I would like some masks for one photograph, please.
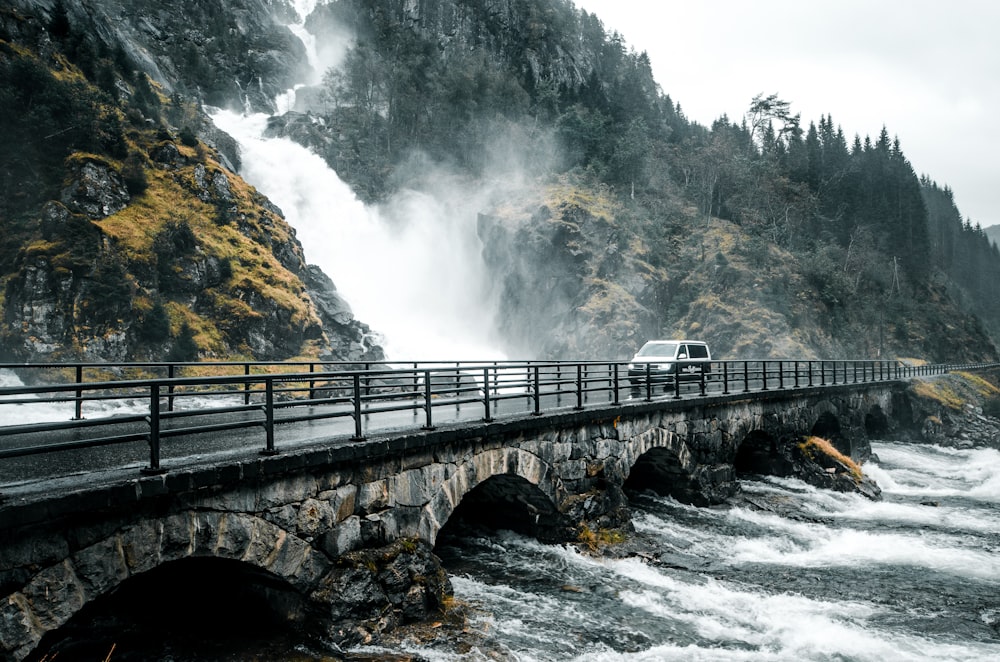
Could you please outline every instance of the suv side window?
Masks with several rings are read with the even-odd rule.
[[[693,359],[703,359],[708,357],[707,346],[693,344],[686,347],[688,358]]]

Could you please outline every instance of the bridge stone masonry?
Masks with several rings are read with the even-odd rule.
[[[719,504],[737,492],[739,472],[794,472],[794,450],[806,434],[825,435],[845,454],[861,462],[871,453],[866,437],[887,431],[906,383],[888,381],[748,394],[719,394],[696,400],[639,400],[580,410],[384,435],[363,441],[315,446],[265,457],[253,456],[214,466],[170,471],[0,506],[0,582],[6,598],[0,606],[0,647],[6,660],[22,660],[88,605],[138,584],[139,604],[172,599],[165,587],[187,587],[179,593],[190,599],[196,583],[232,575],[233,597],[276,612],[286,622],[325,639],[347,644],[368,640],[372,634],[440,611],[448,600],[451,584],[432,551],[441,534],[461,522],[519,531],[547,542],[576,541],[585,529],[631,529],[626,489],[652,489],[693,504]],[[861,485],[844,466],[832,465],[813,473],[833,487]]]

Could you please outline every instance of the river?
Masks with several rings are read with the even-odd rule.
[[[883,502],[816,489],[794,479],[763,478],[743,480],[741,505],[700,509],[650,494],[632,495],[636,532],[646,550],[642,555],[616,559],[584,553],[573,546],[549,546],[509,532],[455,539],[437,549],[451,575],[456,597],[472,609],[468,625],[482,640],[470,650],[456,651],[445,637],[440,643],[361,649],[356,652],[409,653],[431,660],[603,661],[716,660],[791,661],[1000,660],[1000,453],[993,449],[959,450],[920,444],[874,442],[877,459],[864,467],[883,487]]]

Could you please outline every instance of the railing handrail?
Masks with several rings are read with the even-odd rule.
[[[119,364],[95,363],[33,364],[59,370],[74,368],[77,382],[0,387],[0,416],[5,405],[36,402],[29,397],[45,393],[54,396],[37,402],[73,403],[77,415],[70,421],[0,426],[0,440],[17,435],[36,435],[73,430],[73,440],[47,444],[48,439],[14,448],[0,448],[0,459],[146,439],[150,449],[150,463],[142,471],[161,474],[160,445],[161,437],[251,427],[264,427],[264,454],[276,454],[275,428],[278,424],[350,417],[354,423],[353,440],[364,440],[363,419],[391,412],[410,411],[424,414],[421,426],[414,420],[413,429],[433,430],[435,408],[471,406],[481,407],[483,421],[492,421],[501,402],[525,400],[521,414],[542,415],[544,409],[585,409],[593,398],[618,406],[625,390],[640,402],[663,398],[680,399],[682,380],[695,385],[698,398],[706,396],[709,383],[721,383],[721,395],[754,390],[770,392],[899,380],[963,369],[974,370],[1000,367],[997,363],[909,365],[894,359],[762,359],[749,359],[675,362],[694,372],[654,370],[649,364],[629,371],[630,361],[531,361],[225,362],[176,363],[158,362]],[[167,367],[174,376],[178,367],[239,367],[242,374],[160,377],[141,379],[83,381],[84,366],[105,370],[125,370],[152,366]],[[83,421],[84,403],[125,398],[149,402],[144,413]],[[243,403],[174,411],[174,401],[191,397],[212,397],[239,396]],[[251,372],[251,366],[286,367],[308,366],[308,372]],[[165,426],[172,420],[212,416],[212,421],[181,428]],[[148,424],[144,434],[131,430],[113,435],[110,426],[141,422]],[[103,435],[80,440],[79,433],[90,428]],[[317,366],[343,366],[342,370],[316,370]],[[31,364],[6,364],[0,368],[19,369]],[[542,398],[553,398],[553,405],[542,408]],[[214,387],[218,390],[184,390],[193,387]]]

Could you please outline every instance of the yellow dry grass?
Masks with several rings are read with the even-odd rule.
[[[964,408],[964,399],[957,394],[947,380],[939,379],[934,380],[915,380],[912,384],[911,388],[917,396],[937,402],[953,410],[960,411]]]
[[[850,471],[855,480],[861,480],[863,476],[862,470],[859,464],[849,457],[845,455],[835,448],[830,441],[820,437],[814,436],[808,436],[799,444],[799,448],[810,458],[815,458],[815,453],[821,453],[833,459],[847,467]]]

